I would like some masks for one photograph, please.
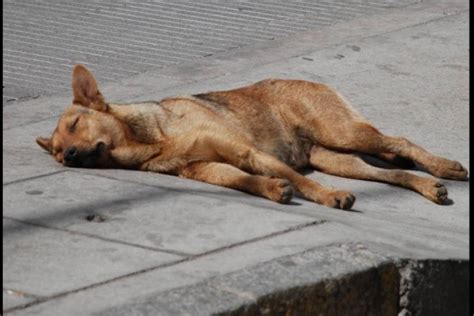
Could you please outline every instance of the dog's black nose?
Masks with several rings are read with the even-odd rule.
[[[66,162],[70,162],[74,160],[77,156],[77,150],[75,146],[71,146],[67,148],[66,149],[64,152],[64,159]]]

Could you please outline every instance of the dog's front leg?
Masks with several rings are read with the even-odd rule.
[[[291,199],[293,195],[293,189],[289,181],[286,180],[257,175],[251,175],[231,165],[215,162],[195,162],[187,165],[178,172],[180,176],[216,185],[224,186],[256,195],[265,197],[273,201],[281,203],[288,203]]]
[[[122,146],[112,149],[110,153],[111,158],[117,163],[122,166],[126,168],[138,168],[146,162],[158,156],[161,152],[162,148],[161,144],[136,144],[132,145]]]
[[[229,163],[243,170],[248,170],[253,173],[270,176],[274,176],[280,178],[289,180],[300,193],[307,199],[326,206],[343,209],[350,209],[355,201],[355,197],[350,192],[330,189],[319,184],[303,176],[284,163],[272,156],[252,147],[243,146],[234,146],[231,151],[228,147],[220,147],[219,150],[221,156]]]

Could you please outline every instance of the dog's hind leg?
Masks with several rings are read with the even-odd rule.
[[[214,162],[195,162],[186,166],[180,170],[179,175],[183,177],[208,183],[227,187],[250,193],[258,196],[262,196],[279,203],[288,203],[291,199],[293,195],[293,189],[289,181],[281,179],[249,174],[231,165]]]
[[[379,159],[390,163],[398,167],[406,169],[410,169],[415,167],[416,166],[414,162],[410,159],[404,158],[398,155],[390,153],[381,153],[379,154],[375,154],[375,157]]]
[[[407,188],[415,191],[432,201],[439,204],[444,204],[447,200],[447,190],[442,184],[435,179],[426,178],[417,176],[402,170],[388,170],[372,166],[366,163],[359,157],[353,154],[342,153],[326,149],[320,146],[314,146],[311,151],[310,158],[310,163],[312,167],[325,173],[343,177],[374,181],[383,182]]]
[[[320,142],[324,147],[337,149],[341,150],[356,151],[369,154],[377,154],[386,153],[395,154],[415,162],[428,172],[437,177],[458,180],[466,180],[468,172],[459,162],[450,160],[440,157],[434,155],[403,137],[393,137],[384,135],[371,125],[364,122],[354,122],[347,125],[347,130],[337,135],[332,135],[338,141],[328,141],[324,139]]]
[[[369,123],[345,117],[346,119],[337,124],[328,124],[335,121],[330,118],[327,122],[320,120],[314,122],[314,134],[315,142],[326,148],[334,149],[340,151],[356,151],[367,154],[376,155],[381,155],[394,154],[406,159],[411,160],[415,162],[428,172],[437,177],[455,180],[467,180],[467,170],[458,162],[433,155],[421,147],[415,144],[403,137],[396,137],[388,136],[383,134]]]
[[[304,100],[299,108],[295,108],[293,112],[301,114],[294,122],[295,126],[301,125],[303,121],[310,136],[316,143],[328,148],[344,151],[356,151],[368,154],[378,154],[387,155],[394,154],[406,159],[413,161],[435,176],[455,180],[466,180],[468,172],[460,163],[433,155],[421,147],[402,137],[392,137],[383,134],[354,110],[347,100],[346,100],[334,90],[324,85],[310,85],[306,84],[307,88],[304,97],[299,97]]]

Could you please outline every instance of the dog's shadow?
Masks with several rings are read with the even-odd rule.
[[[299,206],[303,205],[302,203],[291,200],[291,201],[286,204],[288,205],[295,206]]]
[[[359,213],[363,214],[365,212],[352,208],[351,209],[343,210],[344,211],[348,212]]]

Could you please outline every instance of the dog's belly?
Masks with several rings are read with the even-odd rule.
[[[295,169],[302,169],[308,165],[310,151],[312,146],[313,145],[309,142],[299,140],[295,140],[295,141],[284,143],[270,151],[265,151],[268,153],[276,157],[282,161],[289,165]]]
[[[230,102],[224,98],[217,97],[216,95],[200,95],[196,98],[192,98],[193,101],[197,101],[199,105],[210,110],[216,115],[221,118],[220,122],[223,129],[232,129],[235,139],[244,139],[251,142],[255,147],[275,157],[296,169],[300,169],[307,166],[311,149],[313,142],[299,133],[295,127],[288,124],[278,113],[273,111],[267,104],[250,104],[250,102],[238,102],[234,103]]]
[[[311,149],[313,142],[294,131],[291,127],[287,126],[276,118],[267,119],[263,125],[259,120],[251,120],[233,117],[226,116],[227,128],[232,128],[235,132],[236,139],[240,138],[249,140],[256,148],[275,157],[296,169],[300,169],[307,166]]]

